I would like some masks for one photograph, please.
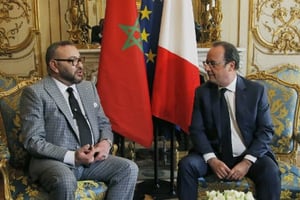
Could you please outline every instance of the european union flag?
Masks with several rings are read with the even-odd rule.
[[[140,11],[140,19],[141,37],[143,44],[144,55],[147,69],[147,74],[150,96],[152,92],[152,87],[154,76],[155,68],[155,64],[157,52],[158,42],[161,22],[161,18],[163,5],[163,0],[142,0]]]

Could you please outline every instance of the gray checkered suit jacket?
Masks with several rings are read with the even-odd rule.
[[[22,129],[25,134],[24,143],[26,149],[33,155],[51,158],[61,161],[63,160],[67,150],[75,150],[80,147],[79,134],[70,111],[67,103],[57,86],[51,77],[46,77],[43,80],[36,84],[24,89],[22,98],[21,99],[21,113],[26,113],[23,119],[25,122]],[[108,139],[113,140],[113,136],[108,118],[104,114],[95,86],[90,82],[86,81],[83,81],[79,84],[77,84],[77,89],[91,127],[94,139],[97,143],[101,139]],[[26,123],[26,121],[33,121],[36,123]],[[46,140],[40,140],[41,135]]]
[[[89,179],[103,181],[108,184],[108,191],[106,199],[128,200],[132,199],[137,179],[138,169],[137,165],[132,161],[119,157],[110,155],[106,160],[95,162],[87,168],[83,166],[74,166],[68,165],[63,162],[66,153],[69,149],[74,151],[80,147],[79,135],[77,129],[67,102],[54,81],[51,77],[46,77],[38,83],[24,89],[22,95],[20,104],[22,124],[22,128],[24,139],[24,146],[32,156],[29,168],[29,173],[33,180],[38,180],[51,196],[50,199],[56,199],[73,200],[76,187],[77,187],[76,180]],[[83,81],[76,85],[77,89],[91,128],[95,143],[103,139],[109,139],[113,142],[113,134],[111,130],[110,122],[104,113],[95,87],[92,82]],[[58,183],[65,182],[68,189],[61,192],[61,188]]]

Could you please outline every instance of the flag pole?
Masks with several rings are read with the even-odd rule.
[[[158,141],[158,136],[160,128],[161,123],[158,123],[158,119],[154,119],[155,129],[154,136],[154,186],[154,190],[151,194],[154,196],[152,197],[163,198],[176,197],[176,191],[174,181],[175,177],[174,172],[175,169],[174,164],[174,160],[175,150],[174,145],[176,144],[174,141],[175,137],[175,127],[172,123],[167,122],[169,126],[168,127],[171,134],[170,139],[170,149],[169,153],[170,157],[170,168],[169,166],[170,174],[170,181],[163,180],[159,180],[158,175],[159,152]]]
[[[174,160],[175,150],[174,145],[177,143],[174,143],[175,135],[175,126],[172,124],[170,124],[170,127],[172,127],[170,131],[171,132],[170,143],[170,152],[169,150],[170,157],[170,169],[169,167],[170,173],[170,179],[169,186],[170,190],[169,191],[169,195],[174,196],[176,196],[176,191],[174,181],[175,177],[174,172],[175,169],[174,164]],[[155,120],[155,124],[154,143],[154,187],[159,190],[161,181],[159,181],[158,176],[158,172],[159,154],[158,141],[159,127],[157,123],[156,124],[157,120]]]
[[[175,162],[174,164],[175,158],[174,160],[175,151],[174,144],[175,146],[176,142],[174,142],[175,136],[174,138],[175,134],[175,127],[173,124],[171,132],[171,137],[170,141],[171,139],[170,156],[170,189],[171,187],[170,194],[172,195],[176,195],[176,193],[174,181],[175,176],[174,175],[175,165],[174,167]]]
[[[138,200],[144,197],[146,194],[151,196],[154,199],[167,199],[176,197],[176,193],[174,181],[175,177],[174,179],[174,160],[175,150],[174,145],[175,145],[174,141],[175,129],[174,125],[173,125],[168,122],[168,127],[171,134],[170,140],[170,152],[169,150],[170,158],[170,175],[169,180],[163,180],[158,178],[159,160],[159,152],[158,137],[162,123],[159,121],[160,119],[154,117],[153,119],[154,127],[154,134],[153,132],[154,138],[154,142],[153,146],[154,150],[153,152],[154,166],[154,176],[152,180],[145,180],[140,183],[137,184],[136,189],[136,193],[134,199],[134,200]],[[169,128],[172,127],[172,129]]]
[[[158,127],[157,119],[154,118],[153,121],[154,119],[154,131],[155,129],[154,134],[154,186],[157,190],[159,188],[158,171],[159,154],[158,141],[159,125]]]

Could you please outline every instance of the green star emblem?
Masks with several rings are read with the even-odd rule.
[[[128,48],[132,46],[137,45],[137,46],[142,52],[142,42],[140,36],[140,31],[139,22],[138,18],[137,18],[134,24],[135,25],[129,26],[131,25],[119,25],[122,30],[123,31],[125,32],[127,36],[128,36],[126,41],[123,47],[122,46],[122,50],[126,50]]]

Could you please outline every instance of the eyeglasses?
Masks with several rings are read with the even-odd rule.
[[[223,61],[219,62],[211,61],[203,61],[203,65],[206,66],[213,67],[213,68],[223,63]],[[226,61],[225,64],[227,64]]]
[[[72,64],[72,66],[74,66],[78,65],[79,62],[84,63],[85,59],[85,57],[78,57],[80,58],[76,57],[70,57],[72,58],[64,59],[53,59],[56,61],[63,61],[68,62]]]

